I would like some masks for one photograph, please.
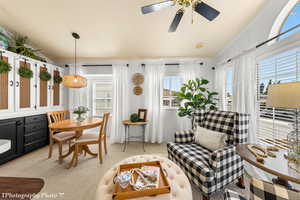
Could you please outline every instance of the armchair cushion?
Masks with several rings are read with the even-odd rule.
[[[217,188],[221,188],[225,186],[233,181],[243,175],[243,163],[241,158],[236,152],[236,147],[234,146],[229,146],[222,149],[217,150],[211,153],[210,163],[212,167],[215,172],[215,176],[217,184]]]
[[[190,143],[194,142],[194,131],[192,130],[181,130],[183,131],[179,131],[175,132],[175,143],[181,143],[183,144]]]

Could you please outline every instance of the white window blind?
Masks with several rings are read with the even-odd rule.
[[[258,75],[257,86],[258,96],[259,112],[258,121],[259,119],[258,128],[258,137],[261,141],[269,143],[275,142],[277,146],[283,147],[287,147],[286,142],[287,136],[289,132],[293,129],[292,125],[294,122],[294,109],[284,109],[268,107],[266,105],[266,101],[268,90],[268,85],[276,83],[284,83],[291,82],[300,81],[300,48],[296,48],[268,58],[258,62]]]

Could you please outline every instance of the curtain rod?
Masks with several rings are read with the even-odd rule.
[[[299,24],[295,26],[275,36],[265,41],[260,43],[254,47],[251,48],[241,53],[236,56],[233,57],[229,59],[225,62],[221,63],[221,65],[231,62],[233,60],[238,58],[259,48],[276,39],[300,27],[300,24]]]
[[[83,67],[103,67],[108,66],[106,67],[111,67],[114,65],[110,64],[92,64],[88,65],[86,64],[84,65],[80,65]],[[127,67],[129,67],[129,64],[126,64]]]

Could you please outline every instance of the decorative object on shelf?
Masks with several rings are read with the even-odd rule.
[[[135,73],[132,78],[132,81],[135,86],[139,86],[143,84],[144,82],[144,75],[140,73]]]
[[[18,69],[18,73],[21,77],[26,78],[32,78],[33,76],[33,71],[29,68],[25,67],[21,67]]]
[[[40,61],[45,62],[47,61],[43,58],[35,54],[41,51],[40,50],[36,50],[27,46],[26,43],[28,39],[28,37],[17,33],[14,33],[10,39],[9,43],[8,50],[21,55],[29,57],[33,59],[39,60]]]
[[[77,114],[77,118],[76,119],[80,122],[84,121],[85,120],[85,116],[82,115],[86,114],[89,110],[87,107],[83,106],[78,106],[80,107],[75,108],[73,112],[75,114]]]
[[[147,120],[147,109],[138,109],[138,115],[139,121],[146,122]]]
[[[87,80],[86,78],[81,76],[77,74],[77,40],[80,39],[80,36],[76,33],[73,32],[72,35],[75,41],[75,74],[73,75],[67,75],[63,77],[63,82],[66,87],[71,88],[85,88],[87,85]]]
[[[299,116],[300,100],[299,102],[300,96],[300,82],[293,82],[289,83],[275,84],[269,85],[268,92],[267,100],[266,105],[275,108],[280,108],[295,109],[295,117],[294,130],[288,134],[288,146],[290,147],[288,152],[288,156],[287,157],[294,161],[296,163],[300,163],[300,145],[299,122]]]
[[[248,150],[256,157],[257,162],[264,163],[264,158],[271,157],[276,158],[276,156],[272,151],[278,152],[279,150],[278,148],[271,146],[273,147],[266,147],[266,148],[261,146],[257,144],[251,144],[247,145]]]
[[[53,78],[55,84],[60,84],[63,80],[63,78],[59,75],[54,75]],[[54,72],[54,74],[55,74],[55,73]]]
[[[6,73],[10,72],[12,68],[10,64],[7,62],[3,60],[2,61],[2,56],[1,54],[0,63],[0,74],[5,73]]]
[[[190,118],[192,123],[192,127],[194,127],[194,124],[195,114],[200,111],[215,110],[217,110],[217,101],[216,96],[219,94],[216,92],[210,92],[206,87],[209,82],[209,80],[196,78],[195,80],[190,80],[186,83],[184,83],[180,90],[180,92],[175,93],[176,99],[176,100],[180,102],[181,106],[178,109],[178,116],[181,117],[186,117]]]
[[[133,91],[135,95],[139,96],[140,95],[143,93],[143,89],[139,86],[135,86],[137,87],[134,87]]]
[[[52,77],[50,73],[46,71],[41,71],[39,76],[42,81],[47,81],[51,80]]]
[[[130,115],[130,121],[133,122],[138,122],[139,121],[139,117],[138,114],[134,113]]]

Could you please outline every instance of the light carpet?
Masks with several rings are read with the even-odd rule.
[[[57,145],[55,145],[52,158],[47,160],[48,154],[48,147],[45,147],[32,152],[12,161],[0,166],[0,176],[27,177],[32,177],[43,178],[45,182],[45,185],[40,194],[43,195],[40,199],[51,200],[55,199],[64,200],[94,200],[95,192],[99,181],[106,171],[116,163],[128,157],[143,154],[158,154],[167,156],[167,151],[166,144],[146,144],[146,152],[143,151],[142,147],[142,143],[136,142],[131,142],[128,146],[126,152],[122,152],[122,144],[110,144],[108,141],[108,155],[104,156],[103,164],[100,164],[97,157],[86,156],[80,155],[77,167],[69,169],[65,169],[65,165],[70,161],[70,157],[66,158],[62,164],[59,164],[57,160],[58,156],[58,152]],[[210,199],[215,200],[223,200],[223,192],[218,192]],[[201,196],[197,189],[193,187],[193,192],[194,200],[200,200]],[[248,194],[248,191],[238,189],[233,183],[228,187],[242,193]],[[95,153],[97,150],[97,146],[91,146],[91,148]],[[65,151],[67,151],[68,146],[64,146]]]

